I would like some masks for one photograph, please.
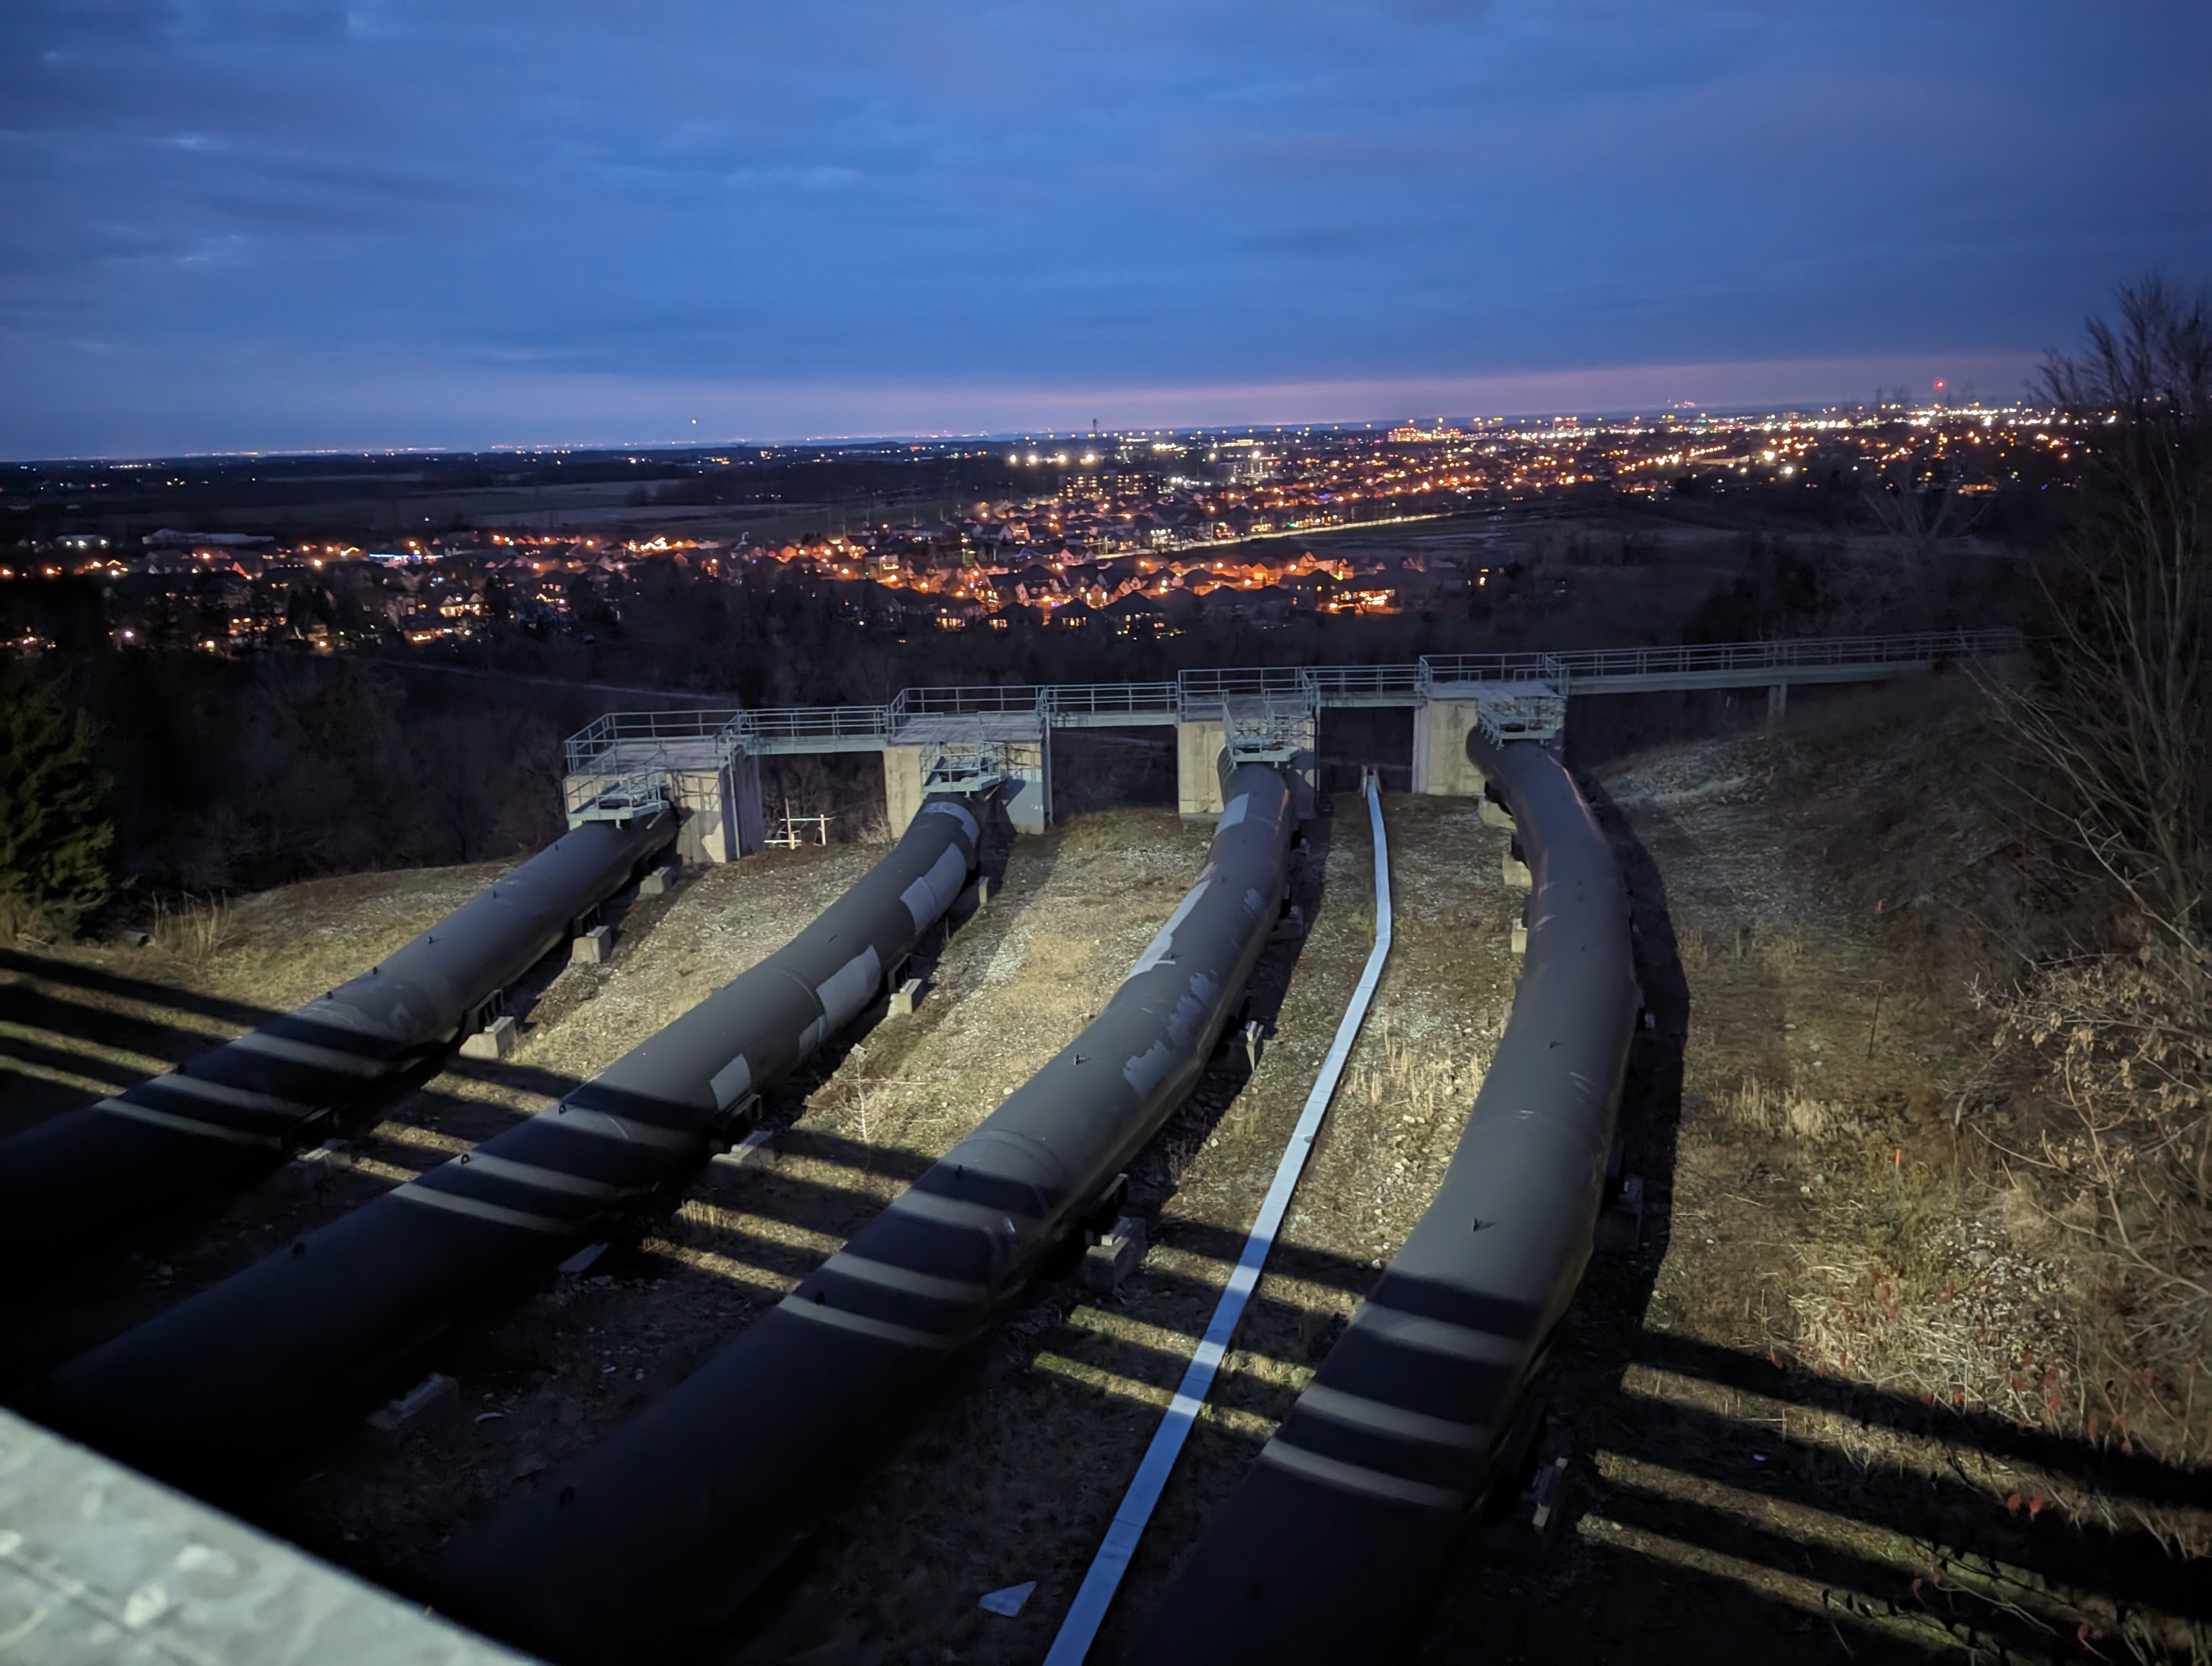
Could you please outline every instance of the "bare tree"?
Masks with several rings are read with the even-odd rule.
[[[2193,1389],[2212,1366],[2212,557],[2204,536],[2212,494],[2212,300],[2151,277],[2121,289],[2117,319],[2091,319],[2085,351],[2049,358],[2043,383],[2090,462],[2080,518],[2043,577],[2047,607],[2033,678],[1993,689],[2002,718],[2022,747],[2040,808],[2081,876],[2104,884],[2142,928],[2132,945],[2118,928],[2092,952],[2036,969],[1999,1006],[2000,1046],[2039,1056],[2049,1099],[2071,1110],[2072,1129],[2026,1159],[2047,1170],[2066,1200],[2051,1213],[2073,1233],[2098,1281],[2078,1328],[2083,1391],[2118,1435],[2197,1462],[2212,1451],[2212,1416]]]
[[[2201,976],[2207,970],[2212,873],[2212,551],[2207,549],[2208,509],[2212,509],[2212,298],[2152,277],[2121,289],[2117,320],[2090,319],[2086,351],[2051,356],[2043,369],[2044,391],[2077,432],[2089,461],[2082,514],[2042,575],[2048,607],[2036,678],[1999,695],[2005,717],[2053,782],[2046,799],[2072,842]]]
[[[1985,514],[1983,506],[1970,504],[1962,496],[1957,471],[1941,466],[1924,471],[1911,459],[1885,465],[1877,478],[1863,490],[1863,497],[1876,524],[1893,543],[1899,557],[1899,576],[1924,627],[1934,625],[1941,604],[1936,559],[1942,544],[1970,534]]]

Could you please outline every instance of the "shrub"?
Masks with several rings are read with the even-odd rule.
[[[0,661],[0,894],[14,898],[12,911],[40,915],[70,930],[78,917],[105,901],[110,891],[109,854],[114,836],[107,803],[110,781],[94,763],[94,733],[88,716],[68,710],[33,666],[18,659]]]

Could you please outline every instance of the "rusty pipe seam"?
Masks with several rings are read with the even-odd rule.
[[[1279,911],[1294,818],[1289,781],[1272,765],[1244,764],[1225,773],[1223,812],[1200,876],[1095,1021],[844,1246],[696,1375],[540,1487],[452,1547],[424,1593],[463,1620],[564,1663],[671,1658],[728,1620],[849,1485],[905,1432],[948,1361],[1034,1274],[1193,1088],[1237,1002]]]
[[[1492,746],[1476,733],[1469,756],[1505,792],[1533,879],[1527,950],[1510,1020],[1437,1196],[1273,1438],[1161,1593],[1125,1660],[1139,1666],[1389,1659],[1408,1648],[1551,1332],[1575,1292],[1589,1257],[1628,1051],[1639,1009],[1624,885],[1602,830],[1561,763],[1535,742]]]
[[[626,824],[591,823],[573,830],[366,972],[302,1006],[119,1093],[57,1116],[0,1144],[0,1240],[23,1242],[207,1190],[246,1184],[329,1126],[335,1115],[373,1095],[454,1040],[471,1017],[568,936],[573,922],[634,879],[647,858],[674,840],[675,818],[665,812]]]
[[[220,1491],[311,1445],[334,1421],[386,1389],[398,1365],[471,1308],[515,1294],[652,1196],[682,1183],[702,1164],[759,1089],[782,1077],[867,1006],[925,929],[949,909],[973,872],[981,826],[968,802],[942,794],[927,800],[895,848],[789,944],[720,988],[554,1104],[60,1369],[25,1404],[52,1426],[164,1478]]]

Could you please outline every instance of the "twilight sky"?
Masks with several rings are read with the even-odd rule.
[[[0,28],[0,455],[647,441],[814,435],[1295,421],[1850,399],[1901,381],[2007,397],[2119,279],[2151,267],[2212,278],[2212,9],[2195,1],[1855,0],[1853,4],[1288,0],[972,3],[964,0],[5,0]]]

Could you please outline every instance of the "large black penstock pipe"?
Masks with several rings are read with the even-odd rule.
[[[1534,742],[1492,746],[1476,733],[1468,752],[1508,800],[1533,879],[1526,959],[1508,1025],[1437,1197],[1260,1458],[1159,1596],[1127,1659],[1137,1666],[1385,1661],[1403,1653],[1492,1470],[1531,1371],[1578,1285],[1590,1252],[1624,1071],[1639,1007],[1623,883],[1601,827],[1561,763]]]
[[[748,1110],[759,1088],[785,1074],[872,1003],[927,928],[957,899],[974,867],[981,824],[965,799],[933,794],[891,852],[788,945],[728,983],[554,1105],[65,1366],[25,1399],[25,1408],[58,1429],[152,1473],[206,1491],[222,1491],[299,1450],[387,1386],[396,1365],[470,1308],[524,1289],[652,1195],[689,1177]]]
[[[307,1005],[106,1100],[58,1116],[0,1144],[0,1243],[28,1243],[137,1218],[150,1207],[252,1183],[295,1148],[320,1135],[338,1113],[380,1091],[453,1041],[469,1019],[569,934],[574,922],[635,879],[647,859],[674,841],[675,816],[664,812],[623,824],[598,821],[577,827],[369,970]]]
[[[1294,818],[1288,781],[1273,766],[1247,763],[1225,772],[1223,814],[1200,877],[1095,1022],[873,1221],[702,1371],[630,1424],[450,1550],[433,1579],[433,1598],[471,1624],[562,1663],[624,1663],[678,1657],[736,1610],[851,1482],[895,1444],[921,1411],[931,1381],[1084,1217],[1196,1082],[1279,915]]]

